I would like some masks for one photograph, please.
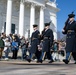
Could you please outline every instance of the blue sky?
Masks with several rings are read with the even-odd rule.
[[[56,0],[56,2],[58,5],[57,6],[60,10],[57,14],[57,26],[58,24],[57,29],[59,31],[61,31],[64,26],[64,24],[67,18],[68,18],[68,14],[69,14],[73,11],[75,11],[74,14],[75,12],[75,16],[76,14],[76,0]],[[76,18],[75,19],[76,21]]]

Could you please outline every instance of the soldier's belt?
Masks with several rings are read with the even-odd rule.
[[[51,39],[48,37],[44,37],[44,39]]]
[[[69,33],[70,32],[74,32],[74,30],[68,30],[67,32]]]
[[[32,38],[32,40],[38,39],[36,38]]]

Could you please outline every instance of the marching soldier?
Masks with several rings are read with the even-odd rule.
[[[43,63],[42,62],[44,59],[46,53],[47,57],[50,57],[50,62],[48,63],[52,63],[53,61],[52,57],[50,53],[50,49],[53,43],[53,37],[54,39],[53,32],[50,28],[50,23],[45,23],[45,27],[43,31],[42,32],[42,39],[43,41],[42,52],[39,62]]]
[[[70,60],[71,56],[71,53],[75,61],[75,65],[76,63],[76,21],[74,19],[75,15],[72,11],[72,13],[68,15],[68,19],[66,23],[65,22],[65,27],[63,29],[62,33],[65,34],[66,34],[66,58],[62,61],[66,64],[68,64]]]
[[[32,33],[31,40],[31,45],[30,50],[29,54],[30,52],[29,59],[27,59],[28,63],[29,61],[30,63],[33,56],[38,50],[39,40],[39,36],[40,32],[38,30],[38,25],[34,24],[33,26],[34,32]]]

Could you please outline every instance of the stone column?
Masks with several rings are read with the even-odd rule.
[[[32,3],[31,5],[30,14],[30,38],[31,36],[31,35],[33,31],[33,24],[35,24],[35,4]]]
[[[19,17],[19,32],[20,36],[23,36],[24,32],[24,2],[25,1],[21,0],[20,4],[20,8]]]
[[[6,35],[9,35],[11,32],[11,25],[12,13],[12,0],[7,0],[7,8],[6,21]]]
[[[52,15],[51,14],[50,18],[52,22],[53,28],[55,28],[51,30],[53,30],[54,38],[55,39],[57,40],[57,21],[56,14]]]
[[[40,19],[39,24],[39,28],[40,34],[44,28],[44,7],[41,7],[40,10]]]

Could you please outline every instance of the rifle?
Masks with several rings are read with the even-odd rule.
[[[68,18],[65,23],[65,25],[63,29],[64,31],[61,32],[64,34],[66,34],[67,33],[66,28],[69,21],[69,18]]]
[[[66,27],[69,21],[69,18],[68,18],[65,23],[65,25],[63,29],[65,30]]]

